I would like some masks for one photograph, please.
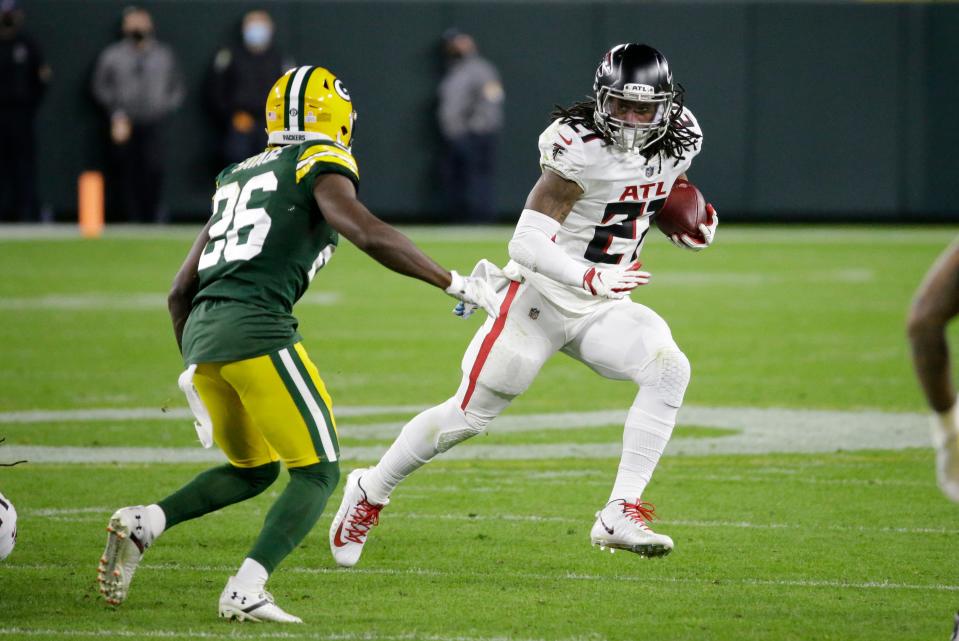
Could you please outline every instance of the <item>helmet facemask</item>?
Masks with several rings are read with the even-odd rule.
[[[616,147],[624,151],[636,153],[658,141],[667,134],[675,95],[675,91],[656,92],[652,86],[644,84],[625,84],[622,90],[608,86],[600,87],[596,93],[594,119],[598,128],[611,138]],[[653,118],[648,122],[631,122],[614,116],[613,99],[627,103],[638,103],[650,106],[653,110]]]

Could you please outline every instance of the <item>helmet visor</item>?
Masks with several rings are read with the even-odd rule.
[[[597,114],[606,125],[616,144],[625,150],[640,150],[658,140],[666,133],[674,96],[673,92],[655,92],[653,88],[647,85],[635,85],[627,84],[622,90],[608,87],[602,88],[597,96]]]

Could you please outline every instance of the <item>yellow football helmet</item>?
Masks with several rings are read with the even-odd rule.
[[[346,147],[351,147],[356,113],[353,108],[349,92],[339,79],[326,68],[312,66],[302,66],[291,69],[278,79],[269,92],[265,110],[269,145],[295,144],[309,140],[333,140]]]

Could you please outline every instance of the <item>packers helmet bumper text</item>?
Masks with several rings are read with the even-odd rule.
[[[287,71],[273,86],[268,95],[265,109],[269,144],[274,145],[296,144],[311,140],[332,140],[348,148],[351,144],[356,116],[348,90],[337,77],[324,67],[302,66]]]

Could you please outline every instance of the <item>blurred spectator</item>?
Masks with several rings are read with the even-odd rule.
[[[206,90],[210,103],[223,130],[222,152],[225,163],[234,163],[261,152],[265,148],[267,140],[265,115],[263,106],[268,93],[276,78],[292,65],[273,44],[274,24],[269,13],[261,9],[247,12],[242,21],[241,44],[222,47],[215,55],[208,77]]]
[[[33,38],[23,31],[24,14],[17,0],[0,0],[0,220],[34,221],[37,217],[38,201],[36,194],[36,148],[34,126],[35,115],[51,76],[51,68],[45,64],[42,52]]]
[[[116,201],[112,209],[119,212],[128,222],[159,221],[165,217],[160,208],[164,167],[164,151],[162,143],[163,120],[182,103],[184,88],[171,48],[155,39],[152,17],[145,9],[130,6],[122,14],[122,39],[106,48],[100,55],[95,68],[92,87],[94,95],[110,116],[110,141],[112,168],[110,179],[112,196]]]
[[[443,50],[448,64],[446,72],[439,85],[438,121],[445,146],[442,169],[444,193],[447,207],[462,220],[476,223],[492,221],[495,216],[493,186],[496,139],[503,122],[502,106],[504,98],[504,90],[495,67],[479,55],[474,39],[469,35],[454,29],[448,29],[443,35]]]

